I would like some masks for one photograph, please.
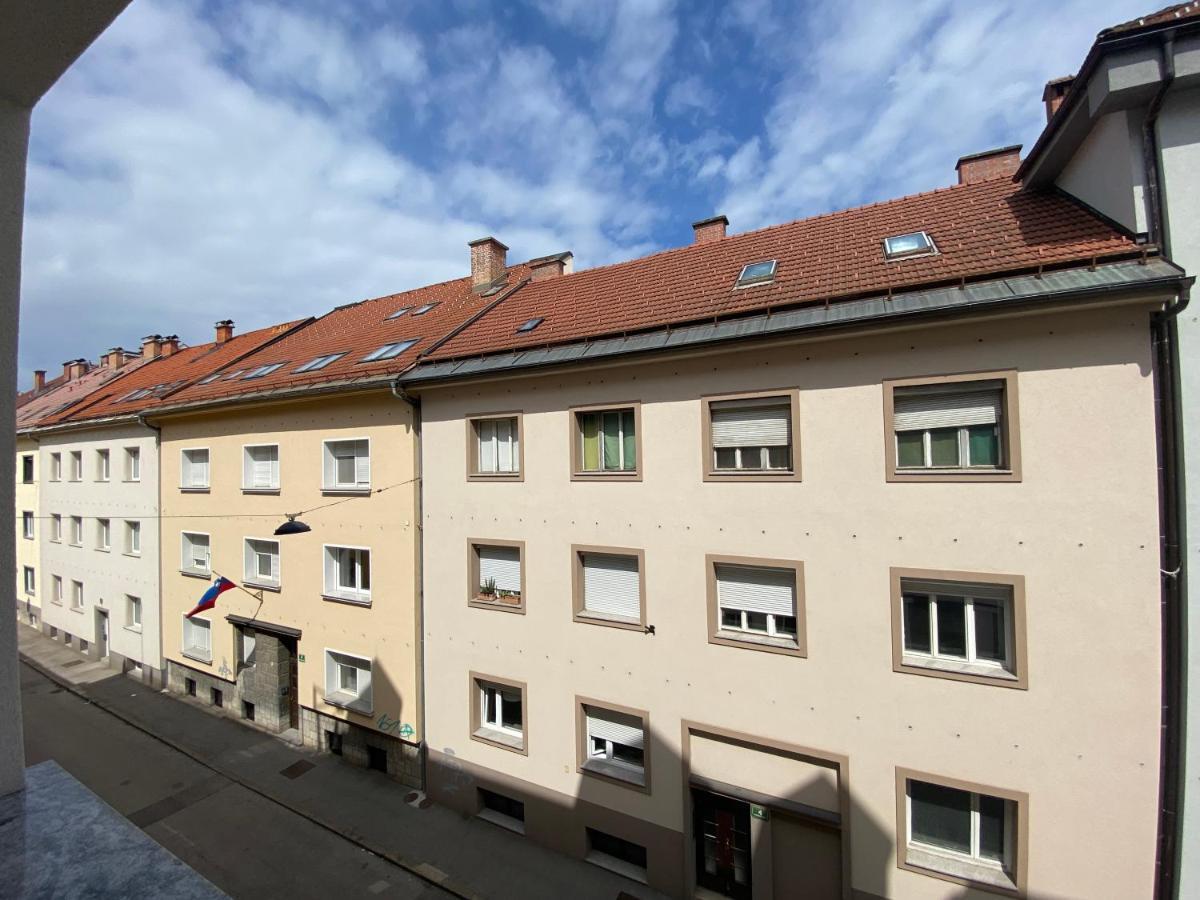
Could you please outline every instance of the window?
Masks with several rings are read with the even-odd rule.
[[[295,372],[299,373],[315,371],[322,369],[346,355],[345,352],[340,352],[319,356],[307,362],[296,368]]]
[[[111,535],[110,520],[106,518],[97,519],[97,549],[104,551],[110,550],[111,546]]]
[[[323,473],[323,490],[366,491],[370,489],[371,471],[368,439],[325,441],[323,445],[324,460]]]
[[[575,477],[614,476],[638,476],[640,454],[637,437],[640,406],[620,408],[574,411],[573,472]]]
[[[110,451],[106,449],[96,450],[96,480],[106,482],[110,480]]]
[[[383,345],[362,358],[361,362],[376,361],[395,358],[418,342],[414,339],[393,343]]]
[[[495,678],[471,673],[471,684],[474,696],[471,718],[471,738],[510,750],[526,753],[524,714],[526,689],[524,683]]]
[[[484,543],[470,542],[468,601],[470,605],[499,609],[515,612],[524,612],[523,542],[506,542]]]
[[[279,543],[275,541],[247,538],[244,543],[244,580],[254,585],[276,587],[280,586],[280,558]]]
[[[244,375],[242,380],[250,380],[264,377],[276,371],[286,365],[286,361],[261,366],[251,370]]]
[[[209,384],[217,380],[221,377],[222,372],[216,372],[209,375],[197,382],[197,385],[204,385]]]
[[[126,521],[125,524],[125,553],[132,555],[140,555],[140,522],[134,521]]]
[[[206,490],[210,487],[209,453],[208,449],[198,448],[181,451],[181,490]]]
[[[644,626],[643,552],[639,550],[625,550],[618,548],[573,547],[575,562],[573,583],[575,620],[638,629]]]
[[[363,548],[325,546],[325,597],[361,603],[370,603],[370,550]]]
[[[82,529],[82,518],[78,516],[72,516],[70,519],[71,530],[70,537],[70,542],[72,546],[82,547],[83,542]]]
[[[29,484],[33,483],[35,479],[34,470],[34,456],[31,454],[24,454],[22,457],[22,483]]]
[[[647,852],[645,847],[592,828],[587,828],[588,850],[585,860],[629,878],[645,883],[647,879]]]
[[[51,540],[57,542],[61,542],[63,536],[62,517],[60,514],[51,514]]]
[[[126,478],[129,481],[140,481],[141,472],[140,469],[140,449],[135,447],[125,448]]]
[[[35,539],[35,519],[32,511],[22,511],[22,531],[24,539]]]
[[[181,570],[186,574],[193,574],[208,577],[210,573],[210,542],[208,534],[183,532],[181,536]]]
[[[50,454],[50,481],[62,481],[62,460],[61,453],[55,452]]]
[[[126,627],[131,629],[140,631],[142,626],[142,607],[140,598],[132,595],[125,595],[126,607]]]
[[[776,268],[776,260],[770,260],[748,264],[743,267],[736,283],[735,287],[745,287],[768,283],[774,280]]]
[[[502,416],[498,417],[477,418],[469,420],[468,438],[472,445],[470,474],[477,476],[508,478],[519,476],[521,472],[521,448],[520,444],[521,416]]]
[[[243,491],[271,491],[278,490],[280,486],[279,465],[279,445],[253,445],[244,447],[243,462]]]
[[[935,254],[937,250],[931,237],[925,231],[919,231],[884,238],[884,245],[885,257],[889,260],[908,257]]]
[[[525,833],[525,807],[523,802],[481,787],[477,789],[480,809],[477,815],[480,818],[521,834]]]
[[[542,317],[535,317],[526,321],[516,328],[517,333],[526,333],[531,332],[537,328],[545,319]]]
[[[710,556],[706,560],[708,567],[708,600],[711,643],[776,652],[784,652],[802,656],[806,654],[803,590],[803,564],[797,561]]]
[[[82,451],[70,451],[70,481],[81,481],[83,476]]]
[[[897,792],[903,802],[897,806],[901,817],[898,832],[905,836],[905,846],[899,860],[900,868],[941,874],[953,878],[1023,892],[1023,873],[1018,874],[1025,850],[1020,813],[1026,799],[1024,794],[972,785],[899,769],[897,773]]]
[[[784,393],[747,395],[703,400],[705,451],[705,480],[736,480],[765,478],[771,480],[793,479],[799,477],[796,448],[796,426],[799,416],[798,391]]]
[[[35,572],[34,567],[24,566],[23,570],[24,592],[28,595],[33,595],[36,593]]]
[[[439,304],[436,302],[435,302],[422,305],[412,310],[412,316],[420,316],[425,314],[430,311]]]
[[[890,431],[887,457],[889,481],[947,478],[957,480],[980,478],[987,480],[1019,480],[1016,435],[1015,373],[1001,374],[997,377],[952,376],[937,380],[885,382],[885,413]]]
[[[210,689],[210,698],[212,705],[222,709],[223,706],[223,692],[220,688],[212,687]]]
[[[60,605],[63,603],[64,589],[63,580],[61,576],[55,575],[52,578],[52,602]]]
[[[183,655],[204,662],[211,662],[211,625],[209,621],[194,617],[189,619],[185,617],[183,621],[183,636],[182,651]]]
[[[892,569],[893,614],[893,669],[899,671],[1025,688],[1024,579],[1019,576]]]
[[[242,368],[233,371],[225,375],[225,380],[235,380],[244,373],[247,369]]]
[[[73,609],[80,610],[84,607],[83,586],[82,582],[73,580],[71,583],[71,605]]]
[[[237,631],[237,661],[240,668],[253,667],[256,663],[256,635],[253,630],[245,627],[239,627]]]
[[[580,771],[649,789],[644,737],[648,727],[648,714],[642,711],[609,708],[582,699],[577,703],[582,741]]]
[[[365,713],[371,713],[372,707],[371,665],[370,660],[327,649],[325,656],[326,670],[325,701],[330,704]]]
[[[401,317],[410,311],[412,307],[406,306],[400,308],[385,318],[390,319],[396,319]]]

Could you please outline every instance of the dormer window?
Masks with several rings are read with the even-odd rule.
[[[768,260],[745,265],[741,271],[735,286],[740,288],[773,282],[776,269],[776,260]]]
[[[885,257],[890,260],[909,257],[935,254],[937,249],[929,234],[923,231],[919,231],[884,238]]]

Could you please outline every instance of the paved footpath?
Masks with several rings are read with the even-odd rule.
[[[382,775],[291,744],[164,692],[156,692],[96,664],[24,625],[19,632],[28,763],[53,758],[125,816],[232,896],[460,898],[607,900],[662,897],[644,886],[587,863],[543,849],[506,830],[436,805],[423,809],[406,801],[407,789]]]

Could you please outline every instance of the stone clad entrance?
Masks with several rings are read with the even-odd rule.
[[[238,669],[236,678],[243,716],[272,731],[280,732],[299,727],[299,710],[297,656],[299,632],[282,626],[229,616],[238,633]]]

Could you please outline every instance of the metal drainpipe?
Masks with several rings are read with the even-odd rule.
[[[144,414],[137,414],[136,419],[137,424],[153,432],[155,441],[156,502],[157,513],[155,519],[157,534],[157,546],[159,563],[156,575],[158,599],[158,628],[160,640],[159,657],[163,657],[162,635],[164,632],[162,618],[163,603],[162,592],[162,550],[163,546],[162,535],[161,451],[161,427],[150,424]],[[162,689],[167,688],[166,665],[158,669],[159,684],[155,686],[152,681],[150,686]],[[139,638],[142,658],[143,674],[145,667],[144,636]]]
[[[1142,152],[1147,181],[1147,192],[1150,206],[1148,218],[1149,241],[1158,245],[1163,239],[1162,202],[1158,161],[1159,150],[1156,129],[1157,120],[1165,96],[1175,77],[1173,48],[1175,39],[1169,32],[1164,38],[1161,45],[1163,80],[1148,107],[1142,130]]]
[[[415,446],[415,469],[416,505],[414,526],[416,539],[416,595],[418,615],[418,661],[417,684],[419,711],[419,727],[421,737],[419,747],[422,790],[428,791],[427,766],[428,749],[427,744],[425,703],[425,627],[424,604],[423,530],[423,458],[420,398],[409,395],[400,385],[400,375],[391,384],[392,395],[413,408],[413,431]]]

